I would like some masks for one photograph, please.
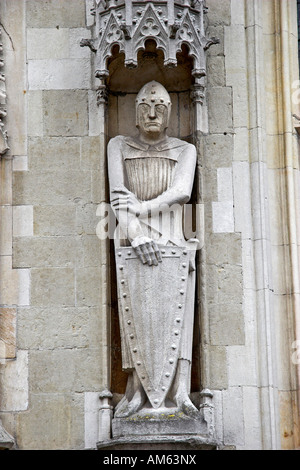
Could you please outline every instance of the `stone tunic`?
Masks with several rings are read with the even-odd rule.
[[[173,182],[179,155],[186,149],[189,144],[176,138],[170,138],[164,143],[154,146],[150,146],[137,141],[129,137],[123,137],[121,148],[123,158],[125,175],[124,176],[125,184],[130,191],[141,201],[150,201],[158,197],[171,188]],[[145,235],[163,245],[181,245],[185,243],[183,231],[183,207],[178,204],[171,206],[170,210],[165,209],[158,214],[147,218],[140,218],[141,226]]]

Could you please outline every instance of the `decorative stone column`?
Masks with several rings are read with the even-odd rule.
[[[1,164],[1,159],[9,149],[7,139],[7,133],[5,129],[6,105],[6,98],[5,75],[3,72],[4,67],[3,52],[3,46],[0,42],[0,166]],[[4,430],[0,419],[0,450],[9,449],[13,447],[14,443],[13,438]],[[0,366],[4,358],[4,361],[6,357],[5,352],[1,346],[1,343],[5,344],[0,335]],[[4,228],[1,219],[2,215],[2,211],[0,209],[0,230]],[[0,324],[0,332],[3,330]],[[1,28],[0,30],[0,37],[1,35]],[[1,314],[0,316],[0,323],[1,321]]]

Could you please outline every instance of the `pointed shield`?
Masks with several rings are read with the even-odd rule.
[[[189,260],[189,251],[183,247],[161,247],[162,262],[157,266],[144,265],[136,255],[132,248],[122,247],[117,250],[116,262],[122,320],[126,342],[136,371],[152,406],[157,409],[161,406],[169,390],[175,375],[179,353],[181,340],[188,280]]]

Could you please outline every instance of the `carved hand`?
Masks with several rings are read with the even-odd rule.
[[[140,260],[145,264],[148,264],[149,266],[153,265],[157,266],[159,262],[162,262],[160,251],[155,241],[147,237],[136,237],[132,242],[132,246]]]
[[[142,209],[142,203],[137,199],[135,195],[126,188],[122,187],[123,188],[117,188],[112,191],[116,195],[111,198],[111,204],[114,210],[127,210],[138,218],[140,214]]]

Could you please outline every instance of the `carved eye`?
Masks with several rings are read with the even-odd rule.
[[[142,112],[145,113],[149,112],[150,108],[150,106],[149,105],[144,103],[145,104],[140,104],[139,107]]]
[[[156,111],[160,114],[163,114],[164,113],[166,109],[165,105],[159,105],[161,104],[155,106]]]

